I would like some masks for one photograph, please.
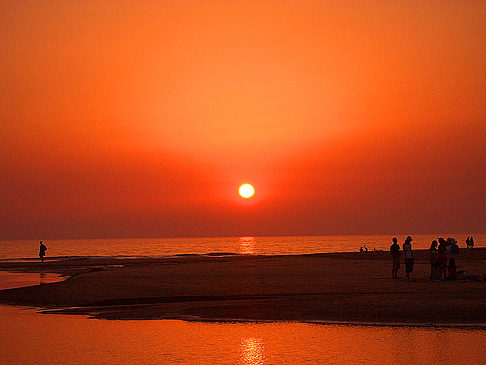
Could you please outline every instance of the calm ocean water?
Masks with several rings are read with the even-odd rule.
[[[282,255],[358,251],[361,246],[366,245],[369,250],[388,250],[391,243],[392,235],[370,235],[366,236],[309,236],[283,237],[251,237],[185,238],[110,239],[43,240],[48,248],[47,259],[57,259],[71,257],[156,257],[186,254],[230,253],[243,254],[270,255]],[[0,241],[0,260],[20,260],[37,259],[39,242],[32,240]],[[413,246],[417,249],[429,247],[432,240],[438,237],[453,237],[457,239],[461,248],[465,247],[466,234],[423,234],[414,236]],[[486,240],[486,234],[474,234],[475,247],[484,247]],[[407,235],[398,235],[399,243],[403,242]]]

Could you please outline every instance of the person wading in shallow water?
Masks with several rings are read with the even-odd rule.
[[[397,278],[398,276],[397,277],[398,270],[400,266],[400,261],[399,259],[401,254],[399,245],[397,243],[397,238],[393,236],[392,242],[393,240],[393,243],[390,247],[390,251],[392,258],[392,278]]]
[[[47,247],[42,243],[44,242],[40,241],[39,254],[39,256],[41,260],[41,262],[44,262],[44,257],[46,253],[47,249]]]
[[[412,249],[411,241],[413,240],[411,236],[408,236],[403,244],[404,260],[406,268],[406,275],[407,279],[410,279],[410,274],[412,273],[414,264],[414,260],[413,256]]]

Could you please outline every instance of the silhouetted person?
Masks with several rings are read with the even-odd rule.
[[[458,245],[457,244],[457,240],[453,238],[449,238],[446,240],[448,244],[448,253],[451,254],[455,254],[459,253],[460,250]]]
[[[450,258],[449,260],[449,264],[447,265],[448,275],[446,278],[446,280],[457,280],[457,272],[456,274],[457,268],[454,258]]]
[[[39,254],[39,256],[41,260],[41,262],[44,262],[44,257],[46,253],[47,249],[47,247],[42,243],[44,242],[40,241]]]
[[[390,251],[392,258],[392,278],[397,278],[398,270],[400,266],[400,259],[399,259],[401,254],[400,252],[400,248],[397,242],[397,238],[393,236],[392,242],[393,240],[393,244],[390,247]]]
[[[438,253],[438,260],[440,264],[442,273],[442,278],[445,279],[447,275],[447,257],[448,259],[447,250],[447,243],[442,237],[437,240],[439,240]]]
[[[432,280],[437,279],[436,274],[437,268],[439,268],[439,275],[438,279],[440,279],[440,264],[438,261],[438,248],[437,250],[438,242],[435,240],[433,240],[430,247],[429,252],[429,258],[431,266],[430,280]]]
[[[470,247],[473,248],[474,248],[474,240],[472,235],[470,238]]]
[[[410,275],[413,271],[414,264],[414,260],[412,251],[412,247],[411,243],[413,239],[412,238],[411,236],[408,236],[403,244],[404,260],[406,268],[406,275],[407,279],[410,279]]]
[[[466,243],[466,247],[469,248],[470,246],[470,237],[468,236],[465,242]]]

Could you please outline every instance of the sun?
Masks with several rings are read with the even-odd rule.
[[[240,196],[244,198],[248,198],[252,197],[254,193],[254,189],[253,186],[247,183],[245,183],[239,187],[239,192]]]

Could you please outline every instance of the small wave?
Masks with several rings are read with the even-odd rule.
[[[44,261],[47,262],[61,261],[76,260],[109,260],[142,259],[158,259],[178,257],[199,257],[203,255],[197,254],[175,254],[173,255],[163,255],[159,256],[147,255],[123,255],[89,256],[74,255],[54,256],[45,257]],[[0,263],[34,262],[40,261],[39,257],[21,257],[19,258],[8,258],[0,259]],[[225,255],[223,252],[221,255]],[[216,253],[212,255],[217,255]]]
[[[204,254],[204,256],[237,256],[242,254],[231,252],[212,252]]]
[[[45,257],[45,261],[47,262],[67,260],[96,260],[115,259],[124,258],[122,259],[133,258],[145,258],[141,256],[125,256],[121,255],[107,256],[91,256],[69,255],[64,256],[55,256]],[[22,258],[14,258],[0,259],[0,262],[34,262],[39,261],[39,258],[27,257]],[[146,258],[151,258],[151,256],[146,256]]]

